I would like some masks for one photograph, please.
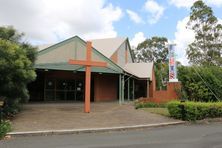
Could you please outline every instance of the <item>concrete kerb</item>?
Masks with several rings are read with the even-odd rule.
[[[179,121],[177,122],[170,122],[154,124],[137,125],[131,126],[127,126],[113,127],[101,128],[97,128],[79,129],[74,129],[56,130],[52,130],[36,131],[18,132],[11,132],[6,135],[14,137],[21,136],[35,136],[52,135],[73,134],[90,133],[100,133],[104,132],[121,131],[131,130],[142,129],[151,128],[167,126],[172,125],[184,124],[186,122],[184,121]]]

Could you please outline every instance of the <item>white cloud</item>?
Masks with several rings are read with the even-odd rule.
[[[139,32],[137,33],[136,33],[132,39],[130,41],[131,47],[133,48],[137,47],[138,44],[142,42],[147,38],[145,37],[143,32]]]
[[[189,17],[185,17],[184,19],[177,22],[177,31],[175,33],[175,38],[174,43],[176,43],[176,50],[177,58],[182,64],[187,65],[188,65],[188,61],[186,55],[186,50],[189,44],[193,42],[194,40],[194,32],[191,30],[186,28],[186,25],[189,19]]]
[[[169,0],[169,3],[173,5],[174,5],[179,8],[184,7],[188,8],[191,7],[194,2],[195,1],[197,0]]]
[[[144,23],[141,17],[135,12],[131,10],[127,9],[126,11],[129,16],[130,19],[134,22],[138,24],[140,23]]]
[[[222,0],[205,0],[206,3],[210,5],[213,5],[218,7],[222,6]]]
[[[186,8],[190,8],[193,4],[195,1],[198,1],[196,0],[168,0],[170,4],[174,5],[179,8],[185,7]],[[222,6],[222,0],[203,0],[207,5],[211,5],[219,7]]]
[[[162,16],[164,12],[164,7],[158,4],[156,1],[152,0],[147,0],[144,7],[146,12],[147,12],[151,15],[148,16],[148,22],[151,24],[155,24]]]
[[[96,38],[113,37],[117,36],[117,32],[113,26],[113,22],[120,20],[122,16],[122,10],[118,7],[114,6],[111,4],[106,4],[104,0],[80,0],[82,1],[74,0],[37,0],[39,1],[21,0],[17,1],[11,0],[0,0],[0,25],[13,25],[17,29],[22,32],[26,33],[26,38],[31,41],[37,43],[41,43],[56,42],[59,40],[76,35],[78,35],[86,39]]]
[[[218,23],[222,25],[222,19],[219,19],[218,17]]]

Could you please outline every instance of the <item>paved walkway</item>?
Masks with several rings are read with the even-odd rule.
[[[117,102],[105,103],[91,103],[91,113],[83,113],[83,103],[77,103],[73,102],[71,103],[52,103],[30,104],[24,105],[23,110],[14,118],[12,122],[13,126],[13,131],[16,132],[32,131],[49,130],[79,129],[88,128],[111,127],[128,126],[137,125],[150,124],[179,121],[172,119],[154,114],[149,113],[142,110],[135,110],[132,104],[119,105]]]

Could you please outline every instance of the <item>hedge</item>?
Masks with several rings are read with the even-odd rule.
[[[179,66],[178,69],[178,78],[179,80],[182,84],[182,90],[180,98],[184,98],[189,100],[192,101],[200,101],[207,102],[212,101],[217,102],[219,97],[220,102],[221,100],[222,102],[222,67],[216,66]],[[212,93],[210,89],[212,89],[216,96]],[[206,84],[205,82],[207,82],[207,86]]]
[[[167,104],[167,107],[171,117],[178,119],[186,120],[191,121],[200,120],[205,118],[209,118],[222,117],[222,102],[207,102],[209,103],[201,102],[195,102],[189,101],[185,102],[173,101]]]

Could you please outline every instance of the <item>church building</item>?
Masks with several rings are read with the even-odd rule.
[[[112,38],[91,40],[90,42],[92,46],[91,56],[91,60],[98,63],[101,62],[105,63],[105,66],[91,65],[90,90],[90,102],[109,101],[117,101],[121,102],[133,100],[141,97],[148,98],[152,98],[155,90],[155,78],[153,68],[153,63],[135,63],[133,58],[132,51],[128,38],[122,38],[118,37],[116,38]],[[37,59],[35,65],[37,76],[36,80],[29,84],[30,101],[47,101],[45,102],[54,101],[84,101],[85,95],[85,66],[81,64],[70,64],[70,59],[78,61],[84,61],[87,57],[87,42],[77,36],[73,37],[53,45],[41,46],[38,49]]]

